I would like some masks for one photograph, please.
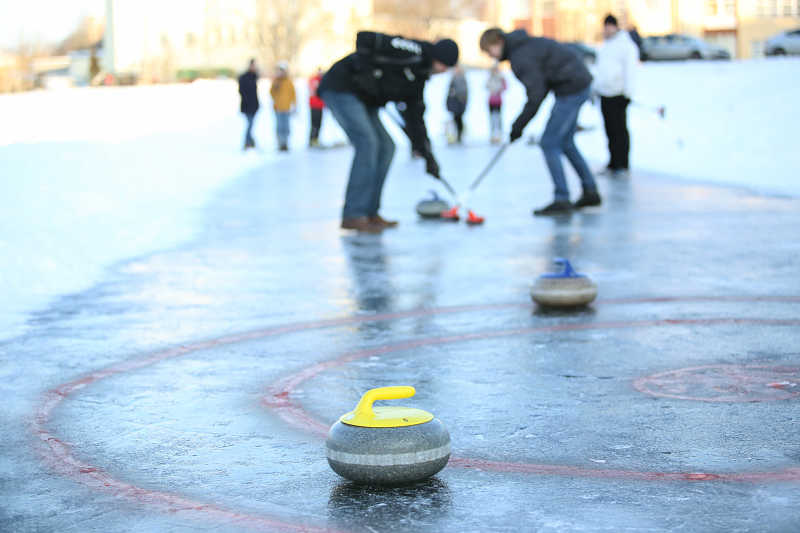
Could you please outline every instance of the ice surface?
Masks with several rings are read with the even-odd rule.
[[[0,96],[0,258],[0,340],[23,333],[28,312],[43,307],[49,299],[90,286],[109,265],[126,258],[169,247],[190,238],[199,225],[198,211],[215,191],[239,175],[278,156],[274,151],[272,116],[266,79],[261,86],[263,108],[256,121],[255,136],[264,152],[243,154],[240,150],[243,123],[234,81],[205,81],[192,84],[128,88],[73,89]],[[742,186],[766,193],[800,195],[796,172],[800,165],[795,132],[800,116],[796,93],[800,80],[800,59],[780,59],[742,62],[693,62],[642,65],[637,100],[648,106],[666,105],[666,120],[643,107],[630,109],[633,167],[678,175],[683,178]],[[485,143],[489,134],[484,71],[469,72],[470,96],[466,118],[466,143]],[[446,119],[444,104],[449,75],[439,75],[428,84],[426,118],[434,144],[443,144]],[[596,129],[580,135],[577,142],[597,168],[605,164],[605,139],[598,109],[586,105],[579,121]],[[297,80],[299,109],[292,121],[292,158],[305,153],[308,117],[304,80]],[[508,89],[503,122],[507,130],[525,100],[524,90],[507,71]],[[331,144],[344,138],[328,114],[323,121],[322,142]],[[549,99],[526,131],[526,136],[541,134],[547,117]],[[401,146],[407,146],[397,127],[384,118]],[[531,158],[541,158],[539,150],[531,149]],[[460,169],[444,168],[444,173],[458,173]]]

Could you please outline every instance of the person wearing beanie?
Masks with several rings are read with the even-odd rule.
[[[525,127],[535,115],[547,94],[552,91],[555,97],[555,102],[543,134],[539,142],[554,185],[554,199],[552,203],[534,211],[534,216],[567,214],[575,208],[600,205],[601,201],[593,175],[574,142],[579,109],[590,96],[592,77],[581,58],[566,46],[548,38],[531,37],[522,29],[507,34],[497,27],[484,31],[480,39],[480,49],[498,61],[509,60],[513,72],[526,88],[527,102],[512,126],[509,142],[513,142],[521,137]],[[562,154],[566,156],[576,171],[582,183],[583,194],[574,204],[570,203],[569,192],[561,159]]]
[[[627,124],[627,108],[632,99],[635,74],[639,60],[639,51],[628,33],[620,30],[617,19],[610,14],[605,18],[603,28],[604,42],[597,54],[596,74],[593,86],[593,90],[600,95],[600,104],[607,137],[610,158],[605,173],[612,177],[624,177],[628,175],[629,169],[630,136]]]
[[[412,149],[422,155],[426,163],[426,172],[439,179],[439,166],[432,152],[423,116],[425,109],[423,94],[425,84],[432,74],[445,72],[457,63],[459,52],[458,45],[450,39],[443,39],[435,43],[404,38],[400,36],[364,31],[357,34],[356,51],[335,62],[319,83],[318,94],[347,135],[355,150],[343,206],[341,228],[377,234],[387,228],[396,226],[397,222],[384,219],[379,214],[382,190],[395,150],[394,142],[382,124],[377,111],[389,101],[403,105],[404,131],[411,141]]]

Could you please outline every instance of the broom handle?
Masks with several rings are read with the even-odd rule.
[[[488,164],[470,186],[469,189],[470,192],[476,189],[477,187],[489,172],[499,159],[509,145],[507,142],[502,145]]]

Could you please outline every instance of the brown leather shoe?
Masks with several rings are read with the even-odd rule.
[[[350,229],[367,233],[381,233],[384,227],[370,221],[369,217],[357,217],[355,218],[348,218],[342,219],[340,227],[343,229]]]
[[[398,225],[398,221],[388,220],[384,219],[378,214],[372,216],[368,217],[370,222],[383,228],[393,228]]]

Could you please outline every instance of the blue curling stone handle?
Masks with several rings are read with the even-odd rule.
[[[562,266],[562,271],[542,274],[540,278],[554,279],[563,278],[583,278],[587,276],[576,272],[568,260],[564,258],[554,258],[554,264]]]

